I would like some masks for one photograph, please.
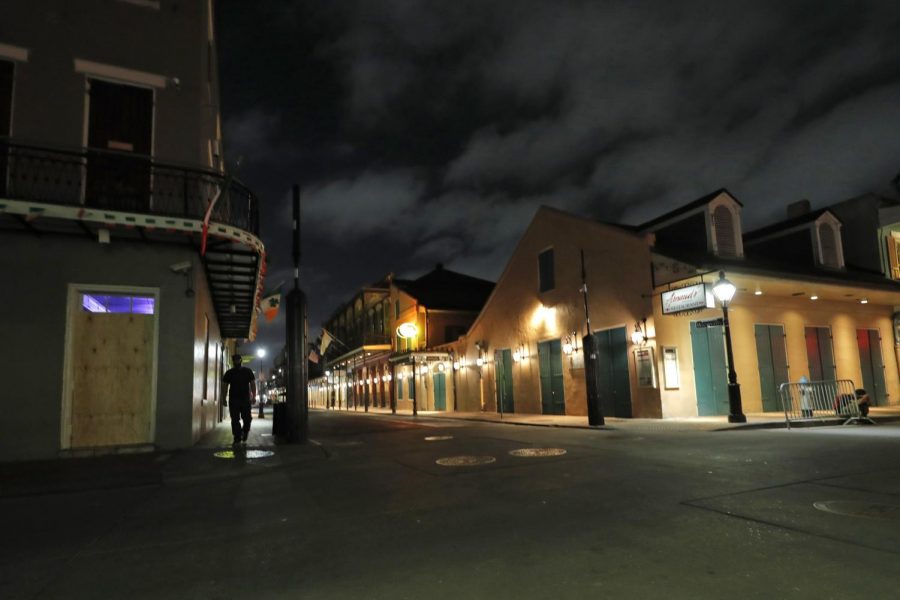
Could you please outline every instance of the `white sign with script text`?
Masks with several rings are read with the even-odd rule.
[[[691,286],[668,291],[662,293],[662,310],[663,314],[673,314],[715,307],[714,298],[710,283],[699,283]]]

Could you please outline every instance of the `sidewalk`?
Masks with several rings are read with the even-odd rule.
[[[655,419],[647,418],[625,418],[605,417],[605,426],[595,427],[588,425],[587,416],[547,415],[509,413],[502,415],[492,412],[451,412],[418,410],[418,417],[499,423],[523,426],[562,427],[589,429],[616,429],[628,431],[717,431],[747,429],[786,428],[784,413],[746,413],[747,423],[729,423],[726,416],[694,417]],[[900,421],[900,406],[872,407],[869,417],[877,423]],[[368,414],[363,408],[351,409],[334,409],[342,413],[382,415],[412,418],[412,412],[408,410],[398,411],[394,415],[389,408],[369,407]],[[845,419],[837,419],[792,423],[792,427],[826,426],[841,425]],[[315,410],[327,411],[332,409],[311,408]]]
[[[326,456],[320,447],[314,444],[298,445],[278,445],[272,434],[271,409],[267,410],[264,418],[260,420],[256,407],[247,446],[233,450],[230,420],[226,419],[202,437],[194,447],[169,451],[112,454],[97,456],[8,463],[0,463],[0,498],[140,487],[153,487],[165,485],[185,485],[263,473],[268,470],[313,460],[325,460]]]

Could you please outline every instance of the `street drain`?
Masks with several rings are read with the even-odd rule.
[[[459,467],[483,465],[492,463],[496,461],[496,458],[492,456],[457,456],[453,457],[448,457],[437,459],[436,462],[438,465],[450,467]]]
[[[445,435],[441,436],[428,436],[423,439],[426,441],[441,441],[453,439],[453,436],[449,435]]]
[[[814,507],[821,511],[844,516],[861,517],[868,518],[892,520],[900,520],[900,505],[893,505],[856,501],[820,501],[814,503]]]
[[[508,453],[513,456],[522,457],[541,457],[560,456],[566,454],[567,450],[559,448],[526,448],[513,450]]]
[[[225,450],[214,453],[214,456],[218,458],[229,459],[234,459],[238,455],[243,458],[252,459],[266,458],[274,455],[274,451],[260,450],[253,450],[239,451],[235,452],[234,450]]]

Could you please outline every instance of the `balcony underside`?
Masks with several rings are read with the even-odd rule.
[[[198,220],[47,204],[29,201],[11,200],[0,197],[0,235],[19,234],[38,236],[53,235],[81,236],[97,242],[108,237],[111,245],[122,242],[180,244],[200,252],[203,222]],[[211,222],[205,256],[202,260],[222,336],[226,338],[244,339],[254,337],[256,326],[256,311],[262,286],[263,274],[260,268],[264,251],[261,241],[255,236],[233,226]]]

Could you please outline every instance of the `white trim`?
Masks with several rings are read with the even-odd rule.
[[[71,448],[71,398],[73,382],[71,372],[73,348],[72,317],[77,308],[79,295],[86,291],[101,291],[117,293],[128,292],[154,296],[154,314],[153,365],[151,371],[150,427],[148,444],[154,444],[156,432],[159,335],[160,289],[152,287],[68,283],[66,310],[66,321],[64,339],[63,389],[60,412],[60,450],[67,450]]]
[[[75,58],[74,63],[74,71],[93,77],[107,78],[116,82],[158,88],[167,88],[168,78],[162,75],[111,65]]]
[[[0,43],[0,57],[21,62],[27,62],[29,57],[29,49],[4,43]]]

